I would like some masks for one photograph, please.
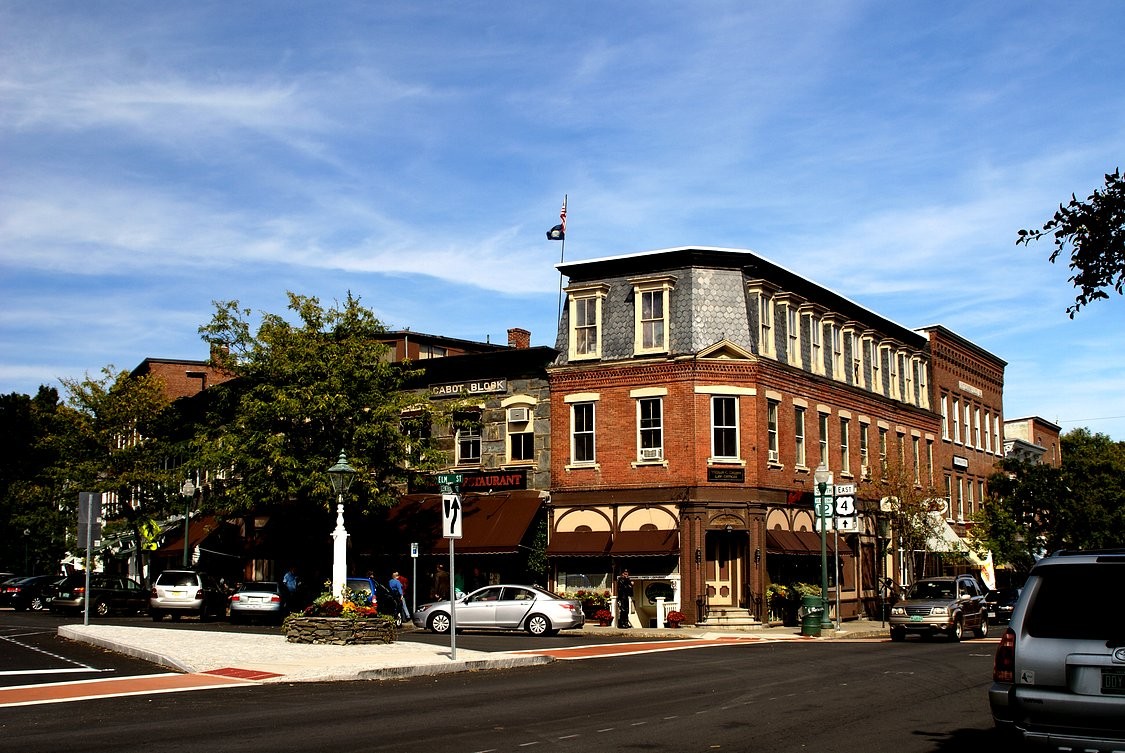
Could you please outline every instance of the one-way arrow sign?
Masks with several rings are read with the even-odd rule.
[[[461,513],[462,509],[460,496],[456,494],[442,494],[442,501],[443,525],[443,537],[449,539],[458,539],[462,538],[462,517]]]

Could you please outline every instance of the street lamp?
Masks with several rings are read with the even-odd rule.
[[[192,480],[187,478],[181,488],[181,493],[185,500],[184,527],[184,540],[182,565],[186,569],[189,563],[189,533],[190,507],[196,488]]]
[[[355,476],[355,471],[347,462],[345,452],[341,450],[338,460],[327,472],[333,488],[337,496],[337,511],[336,526],[331,535],[333,542],[332,587],[333,596],[338,600],[341,598],[346,580],[346,544],[348,535],[344,526],[343,513],[343,496],[348,490]]]
[[[821,628],[832,628],[832,622],[829,616],[827,594],[828,590],[826,533],[829,507],[831,498],[829,488],[833,482],[832,474],[823,463],[814,471],[814,479],[818,493],[817,497],[817,514],[819,521],[821,552],[821,589],[822,611]]]

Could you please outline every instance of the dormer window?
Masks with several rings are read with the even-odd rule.
[[[569,303],[570,326],[568,356],[569,360],[600,359],[602,350],[602,329],[603,305],[608,292],[608,287],[602,284],[573,286],[567,288]]]
[[[669,351],[669,302],[670,293],[675,283],[675,277],[661,275],[661,276],[638,278],[633,279],[635,322],[634,353],[639,354],[665,353]]]

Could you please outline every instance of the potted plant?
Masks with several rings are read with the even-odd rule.
[[[681,623],[685,621],[685,615],[678,611],[673,610],[667,614],[666,619],[671,628],[679,628]]]
[[[609,626],[612,623],[613,617],[612,613],[607,609],[599,609],[594,615],[593,618],[597,621],[600,626],[605,627]]]

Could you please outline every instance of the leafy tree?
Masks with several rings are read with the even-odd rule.
[[[1105,288],[1112,286],[1121,295],[1125,286],[1125,182],[1118,168],[1114,173],[1105,175],[1105,188],[1094,191],[1085,201],[1078,201],[1074,195],[1068,204],[1059,206],[1059,211],[1039,230],[1019,229],[1016,243],[1027,245],[1046,236],[1053,236],[1055,248],[1050,257],[1052,263],[1069,248],[1069,267],[1074,273],[1069,279],[1079,291],[1074,305],[1066,309],[1071,318],[1084,306],[1095,300],[1109,298]]]
[[[155,375],[134,376],[107,365],[97,379],[87,375],[83,380],[61,379],[67,395],[68,410],[60,414],[63,419],[56,441],[60,442],[59,458],[72,490],[97,491],[103,493],[103,514],[109,519],[114,519],[139,542],[146,532],[179,508],[179,488],[172,470],[173,450],[165,440],[162,421],[169,403],[163,381]],[[138,573],[142,568],[142,552],[139,547],[136,551]]]
[[[992,550],[998,564],[1006,564],[1018,572],[1026,572],[1043,554],[1059,549],[1084,549],[1117,546],[1125,539],[1125,443],[1115,442],[1103,434],[1093,434],[1081,427],[1061,437],[1062,465],[1058,468],[1044,464],[1005,459],[999,472],[990,478],[988,501],[975,516],[972,536],[983,546]]]
[[[61,407],[57,390],[43,386],[34,397],[16,393],[0,396],[0,529],[6,532],[0,539],[0,568],[29,574],[53,572],[66,550],[66,530],[73,522],[63,480],[51,471],[58,466],[57,431]]]
[[[218,302],[211,322],[199,329],[216,354],[216,364],[237,376],[234,380],[206,390],[209,417],[193,441],[193,462],[232,480],[211,500],[225,512],[236,513],[274,509],[329,511],[335,499],[326,472],[343,448],[358,477],[348,496],[349,508],[367,511],[390,504],[407,480],[409,461],[422,457],[424,439],[412,438],[403,430],[402,416],[409,407],[425,412],[428,406],[414,406],[418,398],[400,389],[413,372],[389,361],[388,347],[377,340],[386,328],[350,292],[343,303],[324,309],[316,298],[289,293],[289,311],[297,317],[294,324],[277,314],[263,313],[256,331],[251,332],[250,312],[236,301]]]
[[[880,499],[880,514],[887,523],[894,543],[901,551],[906,552],[906,571],[901,576],[904,582],[911,582],[926,575],[927,552],[939,550],[934,547],[934,541],[942,541],[941,532],[944,521],[940,511],[939,500],[945,495],[936,489],[916,483],[914,469],[906,467],[899,463],[888,463],[883,468],[875,467],[872,480],[863,484],[863,496]]]

